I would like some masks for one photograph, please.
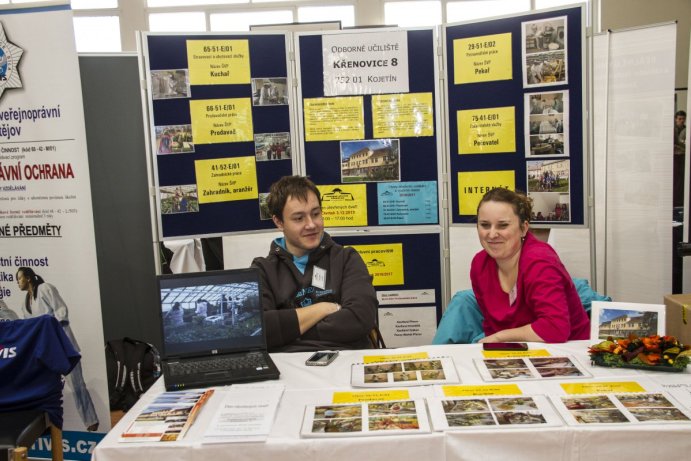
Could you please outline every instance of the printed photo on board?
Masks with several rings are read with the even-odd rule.
[[[192,136],[192,129],[191,125],[172,125],[168,126],[155,126],[156,144],[156,150],[157,154],[187,153],[195,151]]]
[[[530,93],[525,95],[524,105],[526,141],[526,156],[569,156],[568,141],[568,91],[545,93]]]
[[[261,161],[282,160],[291,158],[290,132],[281,132],[279,133],[263,133],[254,135],[256,161]]]
[[[190,96],[190,91],[188,69],[178,69],[176,70],[151,70],[151,79],[152,97],[154,100],[161,99],[186,98]]]
[[[198,195],[196,183],[189,185],[165,186],[159,187],[160,195],[160,206],[161,214],[170,214],[196,212],[199,211]]]
[[[523,81],[524,87],[553,85],[567,83],[567,72],[566,65],[568,53],[566,17],[557,17],[542,20],[523,22],[522,28]]]
[[[284,76],[283,78],[256,78],[252,79],[252,96],[254,106],[281,105],[288,105],[287,80]]]
[[[341,183],[400,181],[400,152],[398,139],[378,139],[376,140],[342,141],[340,145],[341,157]]]

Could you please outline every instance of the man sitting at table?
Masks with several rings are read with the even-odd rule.
[[[320,193],[314,183],[305,177],[285,176],[271,186],[267,204],[275,224],[285,235],[272,241],[268,257],[255,258],[252,265],[260,270],[262,277],[262,298],[269,351],[311,351],[329,349],[358,349],[371,347],[368,334],[375,324],[377,301],[371,278],[361,257],[353,248],[345,248],[334,242],[324,230]]]

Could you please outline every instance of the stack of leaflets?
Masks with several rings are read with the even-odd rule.
[[[146,407],[120,436],[119,442],[139,442],[172,441],[181,440],[196,418],[200,409],[213,393],[213,389],[196,389],[183,391],[165,392],[157,397]]]
[[[365,364],[361,363],[353,364],[351,368],[351,384],[355,387],[377,387],[406,386],[415,386],[448,383],[458,383],[459,379],[455,368],[452,359],[448,357],[433,357],[425,359],[397,361]]]
[[[312,405],[306,407],[301,433],[302,437],[331,437],[381,435],[393,435],[423,433],[429,433],[430,429],[423,399],[418,400],[402,400],[379,402],[340,404]]]

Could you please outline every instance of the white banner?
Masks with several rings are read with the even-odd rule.
[[[93,446],[110,427],[100,299],[81,87],[71,11],[67,5],[0,10],[0,187],[3,191],[0,195],[0,300],[21,319],[48,313],[57,317],[82,355],[81,364],[67,377],[64,391],[64,450],[66,459],[88,460]],[[49,438],[42,438],[35,444],[32,456],[49,456]]]
[[[324,78],[324,96],[396,93],[409,93],[408,54],[407,33],[403,31],[389,31],[387,32],[347,34],[325,34],[322,39]]]

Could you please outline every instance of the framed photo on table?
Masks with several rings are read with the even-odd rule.
[[[591,332],[590,337],[591,341],[600,341],[612,337],[613,339],[626,338],[631,334],[641,337],[656,335],[664,336],[665,332],[665,305],[616,302],[593,301],[591,315]]]

